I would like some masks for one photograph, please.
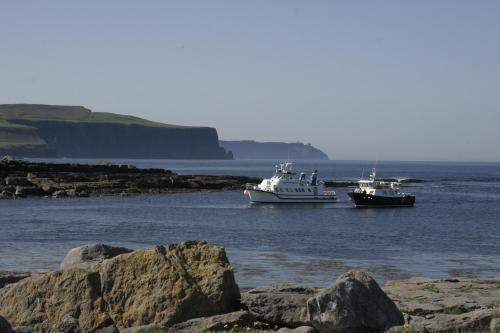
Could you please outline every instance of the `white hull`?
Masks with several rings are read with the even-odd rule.
[[[258,190],[247,190],[249,197],[252,202],[271,203],[283,202],[294,203],[331,203],[337,201],[336,196],[332,195],[319,195],[315,196],[311,193],[310,195],[305,193],[302,195],[298,194],[288,195],[284,194]]]

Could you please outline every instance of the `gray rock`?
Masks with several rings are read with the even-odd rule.
[[[493,319],[500,316],[500,310],[488,309],[486,310],[478,310],[458,315],[438,315],[424,323],[419,325],[418,327],[424,327],[427,331],[434,332],[450,333],[455,332],[468,332],[485,331],[490,330],[490,326]]]
[[[248,311],[236,311],[231,313],[207,317],[192,319],[169,327],[168,332],[179,333],[201,332],[219,330],[228,330],[237,325],[240,327],[252,327],[255,319]]]
[[[490,332],[500,332],[500,318],[495,318],[491,320],[490,325]]]
[[[351,270],[341,275],[332,286],[322,291],[307,301],[308,313],[308,317],[313,327],[321,332],[370,332],[383,331],[393,326],[402,325],[404,322],[402,314],[393,302],[380,288],[376,281],[367,274],[363,272],[355,270]]]
[[[0,315],[0,332],[3,333],[14,333],[10,324],[5,318]]]
[[[282,328],[277,331],[277,333],[315,333],[316,331],[315,329],[309,326],[301,326],[293,329],[289,328]]]
[[[6,271],[0,271],[0,288],[1,288],[8,284],[14,283],[18,281],[28,277],[31,276],[31,272],[26,272]]]
[[[290,327],[296,327],[303,326],[308,324],[307,309],[306,305],[308,299],[315,295],[320,290],[318,289],[295,284],[280,284],[271,286],[256,288],[242,294],[241,300],[242,306],[246,309],[259,320],[274,325]]]
[[[85,268],[89,268],[93,265],[105,259],[109,259],[121,254],[126,253],[132,252],[132,250],[126,248],[120,247],[116,247],[108,245],[102,244],[93,244],[89,245],[86,245],[74,248],[70,250],[60,265],[60,269],[67,269],[76,267]]]

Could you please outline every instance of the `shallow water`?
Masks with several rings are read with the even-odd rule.
[[[347,200],[347,189],[337,189],[338,204],[249,204],[241,192],[213,192],[125,197],[51,199],[44,198],[0,201],[0,270],[44,270],[56,268],[68,249],[82,244],[100,242],[136,248],[195,239],[203,239],[226,247],[230,261],[236,268],[237,280],[242,288],[287,281],[322,286],[328,285],[339,274],[352,267],[368,270],[379,280],[411,276],[445,277],[450,276],[500,276],[500,163],[471,163],[385,162],[377,165],[378,177],[417,178],[425,181],[403,189],[417,194],[417,202],[415,208],[354,209]],[[193,161],[135,160],[114,162],[128,163],[143,167],[161,167],[188,174],[225,174],[269,177],[273,170],[273,161]],[[297,171],[318,169],[324,179],[342,180],[359,178],[364,170],[365,176],[373,164],[368,162],[321,161],[297,163]]]

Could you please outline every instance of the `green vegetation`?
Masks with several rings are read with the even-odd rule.
[[[156,127],[183,128],[187,126],[165,124],[131,116],[102,112],[93,112],[81,106],[38,105],[36,104],[4,104],[0,106],[0,127],[7,126],[13,127],[22,126],[15,123],[16,120],[41,121],[56,121],[75,122],[98,123],[112,123],[128,125],[138,125]]]
[[[0,130],[3,129],[13,129],[24,128],[28,128],[30,127],[26,126],[9,122],[7,120],[3,119],[0,118]],[[1,113],[0,116],[1,118]]]
[[[438,288],[433,284],[431,283],[427,283],[422,286],[422,290],[430,291],[431,292],[438,293],[440,292]]]
[[[37,146],[44,145],[47,143],[36,133],[36,129],[32,127],[14,124],[1,119],[0,120],[0,148],[5,149],[13,148],[23,146]]]

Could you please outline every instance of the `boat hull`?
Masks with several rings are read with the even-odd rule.
[[[337,200],[336,195],[316,195],[318,196],[310,195],[279,195],[273,192],[264,191],[256,190],[248,190],[246,191],[250,198],[251,202],[270,203],[281,203],[279,202],[287,203],[329,203],[336,202]]]
[[[391,197],[385,196],[372,195],[364,193],[350,192],[349,191],[348,195],[352,201],[356,206],[363,207],[410,207],[414,206],[415,202],[415,196],[413,195],[395,196]]]

